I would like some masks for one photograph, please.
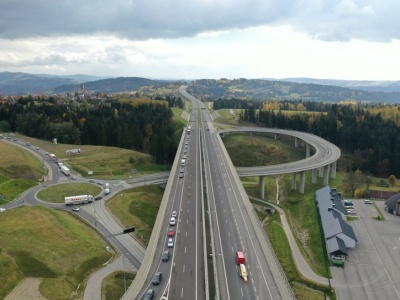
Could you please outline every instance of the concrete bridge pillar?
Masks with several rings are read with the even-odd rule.
[[[292,173],[292,179],[291,188],[292,190],[296,190],[296,173]]]
[[[259,179],[260,195],[261,199],[264,200],[265,198],[265,178],[266,180],[265,176],[260,176]]]
[[[329,165],[327,165],[323,167],[323,185],[326,186],[328,185],[329,179]]]
[[[337,178],[336,177],[337,161],[333,162],[330,166],[331,170],[330,169],[331,176],[329,177],[333,178]]]
[[[312,184],[316,184],[317,182],[317,173],[318,169],[312,169]]]
[[[320,167],[318,170],[319,177],[321,177],[322,179],[323,175],[324,167]]]
[[[305,186],[305,171],[301,171],[303,172],[300,172],[300,183],[299,192],[302,194],[304,194]]]
[[[295,147],[297,148],[299,146],[299,142],[297,137],[295,137]]]
[[[310,147],[308,143],[306,143],[306,158],[310,157]]]

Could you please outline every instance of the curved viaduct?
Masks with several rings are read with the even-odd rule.
[[[240,177],[247,177],[260,176],[260,190],[261,198],[264,199],[265,176],[284,174],[292,174],[292,183],[291,188],[295,190],[297,183],[296,177],[299,173],[300,179],[299,193],[304,193],[305,179],[305,171],[312,171],[312,184],[317,183],[317,176],[323,177],[323,184],[328,186],[329,176],[329,172],[331,178],[336,178],[336,173],[337,161],[340,157],[341,153],[339,148],[333,144],[315,135],[298,131],[267,128],[241,127],[232,129],[218,130],[215,132],[221,136],[225,133],[232,132],[252,132],[269,133],[273,134],[275,139],[278,139],[280,135],[286,135],[294,137],[294,146],[297,147],[301,146],[306,148],[306,158],[301,160],[288,163],[268,166],[248,167],[239,167],[235,169]],[[311,146],[315,152],[311,157],[310,155]]]

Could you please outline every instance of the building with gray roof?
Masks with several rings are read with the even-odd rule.
[[[400,193],[391,197],[385,201],[385,209],[390,213],[394,215],[400,215]]]
[[[317,202],[322,224],[327,250],[329,256],[336,255],[334,256],[341,255],[348,256],[347,248],[355,248],[357,239],[352,227],[345,222],[346,218],[346,209],[342,202],[343,199],[340,193],[328,186],[316,191],[316,202]]]

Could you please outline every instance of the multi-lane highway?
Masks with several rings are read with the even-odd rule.
[[[132,286],[125,295],[123,299],[139,299],[150,288],[155,290],[155,299],[209,299],[208,276],[212,273],[215,280],[211,293],[220,299],[289,299],[294,297],[280,270],[250,203],[218,134],[214,129],[209,116],[202,103],[181,88],[180,93],[192,102],[193,108],[190,117],[191,132],[184,134],[175,160],[149,244],[147,251],[129,235],[121,235],[121,227],[106,210],[103,201],[97,201],[81,210],[80,215],[89,223],[93,225],[113,243],[121,253],[125,254],[132,264],[139,272]],[[255,175],[290,173],[322,167],[337,160],[340,151],[325,141],[317,137],[297,132],[288,133],[303,140],[315,149],[315,155],[298,162],[270,167],[258,167],[245,170],[240,168],[237,173]],[[165,174],[130,184],[124,183],[113,188],[109,198],[127,188],[165,181]],[[249,282],[245,283],[239,274],[235,258],[236,251],[244,251],[249,275]],[[28,205],[37,203],[36,192],[43,187],[38,187],[31,190],[23,196]],[[61,180],[58,168],[49,162],[54,179],[48,184],[55,184]],[[210,228],[211,253],[206,253],[205,230],[207,224]],[[159,285],[153,285],[151,279],[156,272],[162,272],[163,276]],[[177,223],[170,226],[170,218],[173,211],[177,211]],[[213,269],[207,270],[207,256],[211,256],[214,263]],[[169,261],[162,261],[161,256],[164,251],[170,251]],[[64,204],[45,204],[60,209],[65,209]],[[174,237],[168,237],[169,228],[174,228]],[[289,132],[275,129],[270,132],[285,134]],[[237,131],[255,131],[255,128],[242,128]],[[168,246],[168,238],[173,239],[173,247]],[[36,153],[46,159],[43,153]],[[185,166],[181,161],[185,156]],[[179,175],[183,167],[183,177]],[[206,203],[208,210],[203,210]],[[205,218],[210,222],[205,224]]]
[[[217,277],[217,296],[221,299],[280,299],[284,298],[276,281],[276,277],[271,269],[260,240],[252,225],[248,211],[245,206],[242,192],[240,191],[227,158],[221,149],[216,135],[212,134],[213,129],[208,127],[208,123],[205,122],[204,139],[205,169],[208,200],[210,204],[210,216],[212,224],[215,265]],[[235,255],[237,251],[244,252],[247,260],[246,264],[249,275],[249,282],[245,283],[239,275],[238,267],[235,260]]]

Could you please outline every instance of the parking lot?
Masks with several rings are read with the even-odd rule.
[[[375,204],[365,204],[363,200],[353,200],[353,204],[356,212],[355,216],[359,216],[359,219],[347,222],[352,226],[358,241],[355,249],[349,249],[349,253],[344,268],[331,267],[331,271],[333,276],[333,285],[336,291],[337,299],[342,300],[355,299],[400,299],[400,216],[394,216],[384,211],[384,201],[374,201]],[[377,208],[381,211],[386,221],[374,220],[379,214]]]

